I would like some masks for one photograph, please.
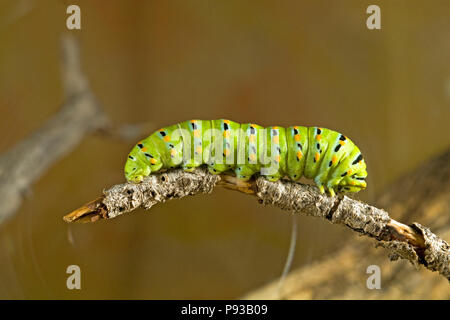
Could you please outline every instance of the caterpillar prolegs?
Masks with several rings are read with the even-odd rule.
[[[247,180],[256,174],[260,174],[272,182],[287,176],[295,182],[303,176],[314,181],[323,194],[327,189],[332,197],[337,192],[357,192],[366,187],[366,166],[359,148],[346,136],[335,131],[318,127],[293,126],[286,128],[275,126],[265,128],[255,124],[240,124],[229,120],[222,119],[218,120],[191,120],[160,129],[138,143],[129,154],[125,167],[125,175],[128,181],[140,182],[146,176],[159,171],[179,167],[187,171],[191,171],[198,166],[207,165],[211,173],[216,174],[233,171],[239,179]]]

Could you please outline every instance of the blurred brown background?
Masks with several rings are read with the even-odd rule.
[[[70,32],[78,36],[83,65],[93,91],[114,123],[145,123],[149,133],[163,126],[193,118],[209,119],[227,118],[240,122],[253,122],[263,125],[318,125],[337,130],[351,137],[362,150],[368,164],[369,188],[356,197],[369,202],[394,179],[447,147],[450,141],[450,39],[450,1],[211,1],[73,1],[2,0],[0,4],[0,152],[5,151],[42,125],[64,101],[61,79],[60,39],[63,33]],[[159,205],[148,212],[141,210],[106,222],[82,225],[67,225],[61,216],[99,195],[104,188],[124,181],[123,168],[126,156],[133,144],[97,135],[88,137],[68,156],[54,166],[32,189],[17,214],[0,226],[0,298],[140,298],[161,299],[234,298],[280,276],[288,249],[291,218],[279,209],[259,206],[253,197],[220,189],[209,195],[196,196]],[[347,230],[309,217],[298,216],[299,232],[294,267],[304,266],[325,256],[356,236]],[[66,30],[66,8],[70,3],[81,6],[82,31]],[[72,263],[81,266],[82,290],[66,289],[66,267]],[[382,30],[366,29],[366,7],[377,3],[381,8]],[[361,269],[361,286],[365,286],[367,274]]]

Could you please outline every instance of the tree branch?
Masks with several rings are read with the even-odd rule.
[[[38,130],[0,156],[0,223],[15,212],[22,202],[23,196],[33,183],[41,177],[48,168],[73,149],[87,133],[106,127],[108,120],[99,107],[89,88],[87,80],[81,70],[80,66],[78,49],[75,39],[67,35],[62,39],[63,57],[63,81],[67,99],[59,111]]]
[[[373,241],[367,241],[362,237],[353,237],[347,241],[341,243],[338,249],[313,262],[301,265],[288,274],[284,282],[281,298],[286,299],[443,299],[450,299],[450,294],[447,281],[424,268],[415,271],[406,263],[391,263],[385,258],[383,250],[373,250]],[[391,184],[383,189],[375,201],[377,207],[386,209],[391,217],[395,217],[396,221],[404,221],[409,223],[419,220],[425,225],[429,226],[443,238],[450,240],[450,148],[443,152],[432,156],[426,161],[414,169],[406,173]],[[255,288],[241,296],[242,299],[280,299],[279,292],[279,279],[273,281]],[[369,290],[365,282],[371,274],[367,272],[368,265],[377,265],[380,269],[381,290]]]
[[[142,182],[138,184],[132,183],[119,184],[105,191],[103,196],[65,216],[64,220],[68,222],[92,222],[101,219],[109,219],[134,210],[141,207],[148,209],[158,203],[200,193],[211,193],[215,185],[220,185],[224,187],[256,196],[260,203],[274,205],[288,211],[296,213],[300,212],[327,220],[334,224],[341,224],[362,235],[376,239],[378,244],[388,249],[392,260],[400,258],[406,259],[416,266],[422,265],[433,271],[437,271],[450,281],[450,248],[449,244],[435,235],[427,228],[415,223],[409,226],[391,219],[386,211],[345,196],[331,197],[321,194],[315,186],[282,180],[275,182],[270,182],[261,176],[247,182],[243,182],[232,176],[210,174],[206,168],[198,168],[192,173],[184,172],[181,168],[149,176]]]

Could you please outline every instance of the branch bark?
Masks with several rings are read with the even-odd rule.
[[[116,185],[105,191],[103,196],[65,216],[64,220],[68,222],[92,222],[101,219],[110,219],[142,207],[148,210],[157,203],[200,193],[210,193],[217,184],[224,187],[256,196],[261,204],[269,204],[294,213],[303,213],[321,218],[335,224],[341,224],[362,235],[375,239],[379,245],[388,249],[391,259],[406,259],[416,266],[421,265],[432,271],[436,271],[450,281],[450,247],[448,243],[417,222],[407,226],[389,217],[388,213],[384,210],[350,198],[346,196],[332,197],[321,194],[315,186],[303,184],[282,180],[275,182],[269,182],[263,176],[247,182],[240,181],[233,176],[223,175],[211,175],[206,168],[198,168],[193,173],[184,172],[181,168],[149,176],[140,184],[128,183]]]
[[[67,35],[62,39],[63,59],[63,82],[67,99],[59,111],[38,130],[24,140],[1,155],[0,160],[0,223],[6,218],[12,215],[20,206],[24,195],[35,181],[39,179],[48,169],[52,165],[72,150],[82,139],[85,135],[93,131],[105,128],[108,123],[108,119],[99,107],[94,96],[89,89],[88,82],[81,70],[79,59],[79,52],[75,39]]]
[[[295,269],[286,277],[282,290],[282,298],[289,299],[450,299],[449,283],[444,278],[423,268],[415,270],[404,259],[392,264],[385,256],[385,251],[375,249],[372,241],[365,241],[364,237],[352,237],[344,243],[340,243],[340,249],[325,255],[318,261],[302,265]],[[384,189],[375,202],[378,207],[385,208],[395,220],[410,223],[418,220],[446,239],[450,239],[450,149],[444,152],[432,157],[427,161],[398,179],[388,187]],[[280,299],[278,287],[279,281],[277,279],[246,293],[241,299]],[[371,274],[367,274],[367,267],[374,264],[380,268],[380,280],[381,288],[377,290],[369,290],[366,283]],[[391,258],[396,258],[395,253]]]

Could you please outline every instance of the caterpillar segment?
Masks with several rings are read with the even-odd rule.
[[[261,168],[260,157],[260,152],[262,151],[262,147],[260,146],[265,138],[263,135],[263,127],[256,124],[246,123],[248,124],[241,124],[238,142],[237,163],[235,170],[235,173],[238,178],[245,181],[250,179],[254,175],[260,172]]]
[[[332,197],[337,192],[357,192],[366,188],[366,164],[358,147],[347,137],[335,131],[319,127],[294,126],[286,128],[275,126],[265,128],[253,123],[240,124],[226,119],[217,120],[190,120],[160,129],[136,144],[131,151],[125,165],[125,175],[128,181],[140,182],[146,176],[158,171],[181,167],[186,171],[191,171],[202,165],[206,165],[211,173],[216,174],[232,171],[240,180],[248,180],[256,174],[260,174],[271,182],[286,177],[296,182],[303,176],[314,181],[321,193],[328,192]]]
[[[300,179],[304,173],[304,169],[305,169],[308,151],[309,142],[308,131],[308,127],[296,126],[286,128],[287,144],[288,153],[287,158],[287,174],[291,180],[296,181]]]

